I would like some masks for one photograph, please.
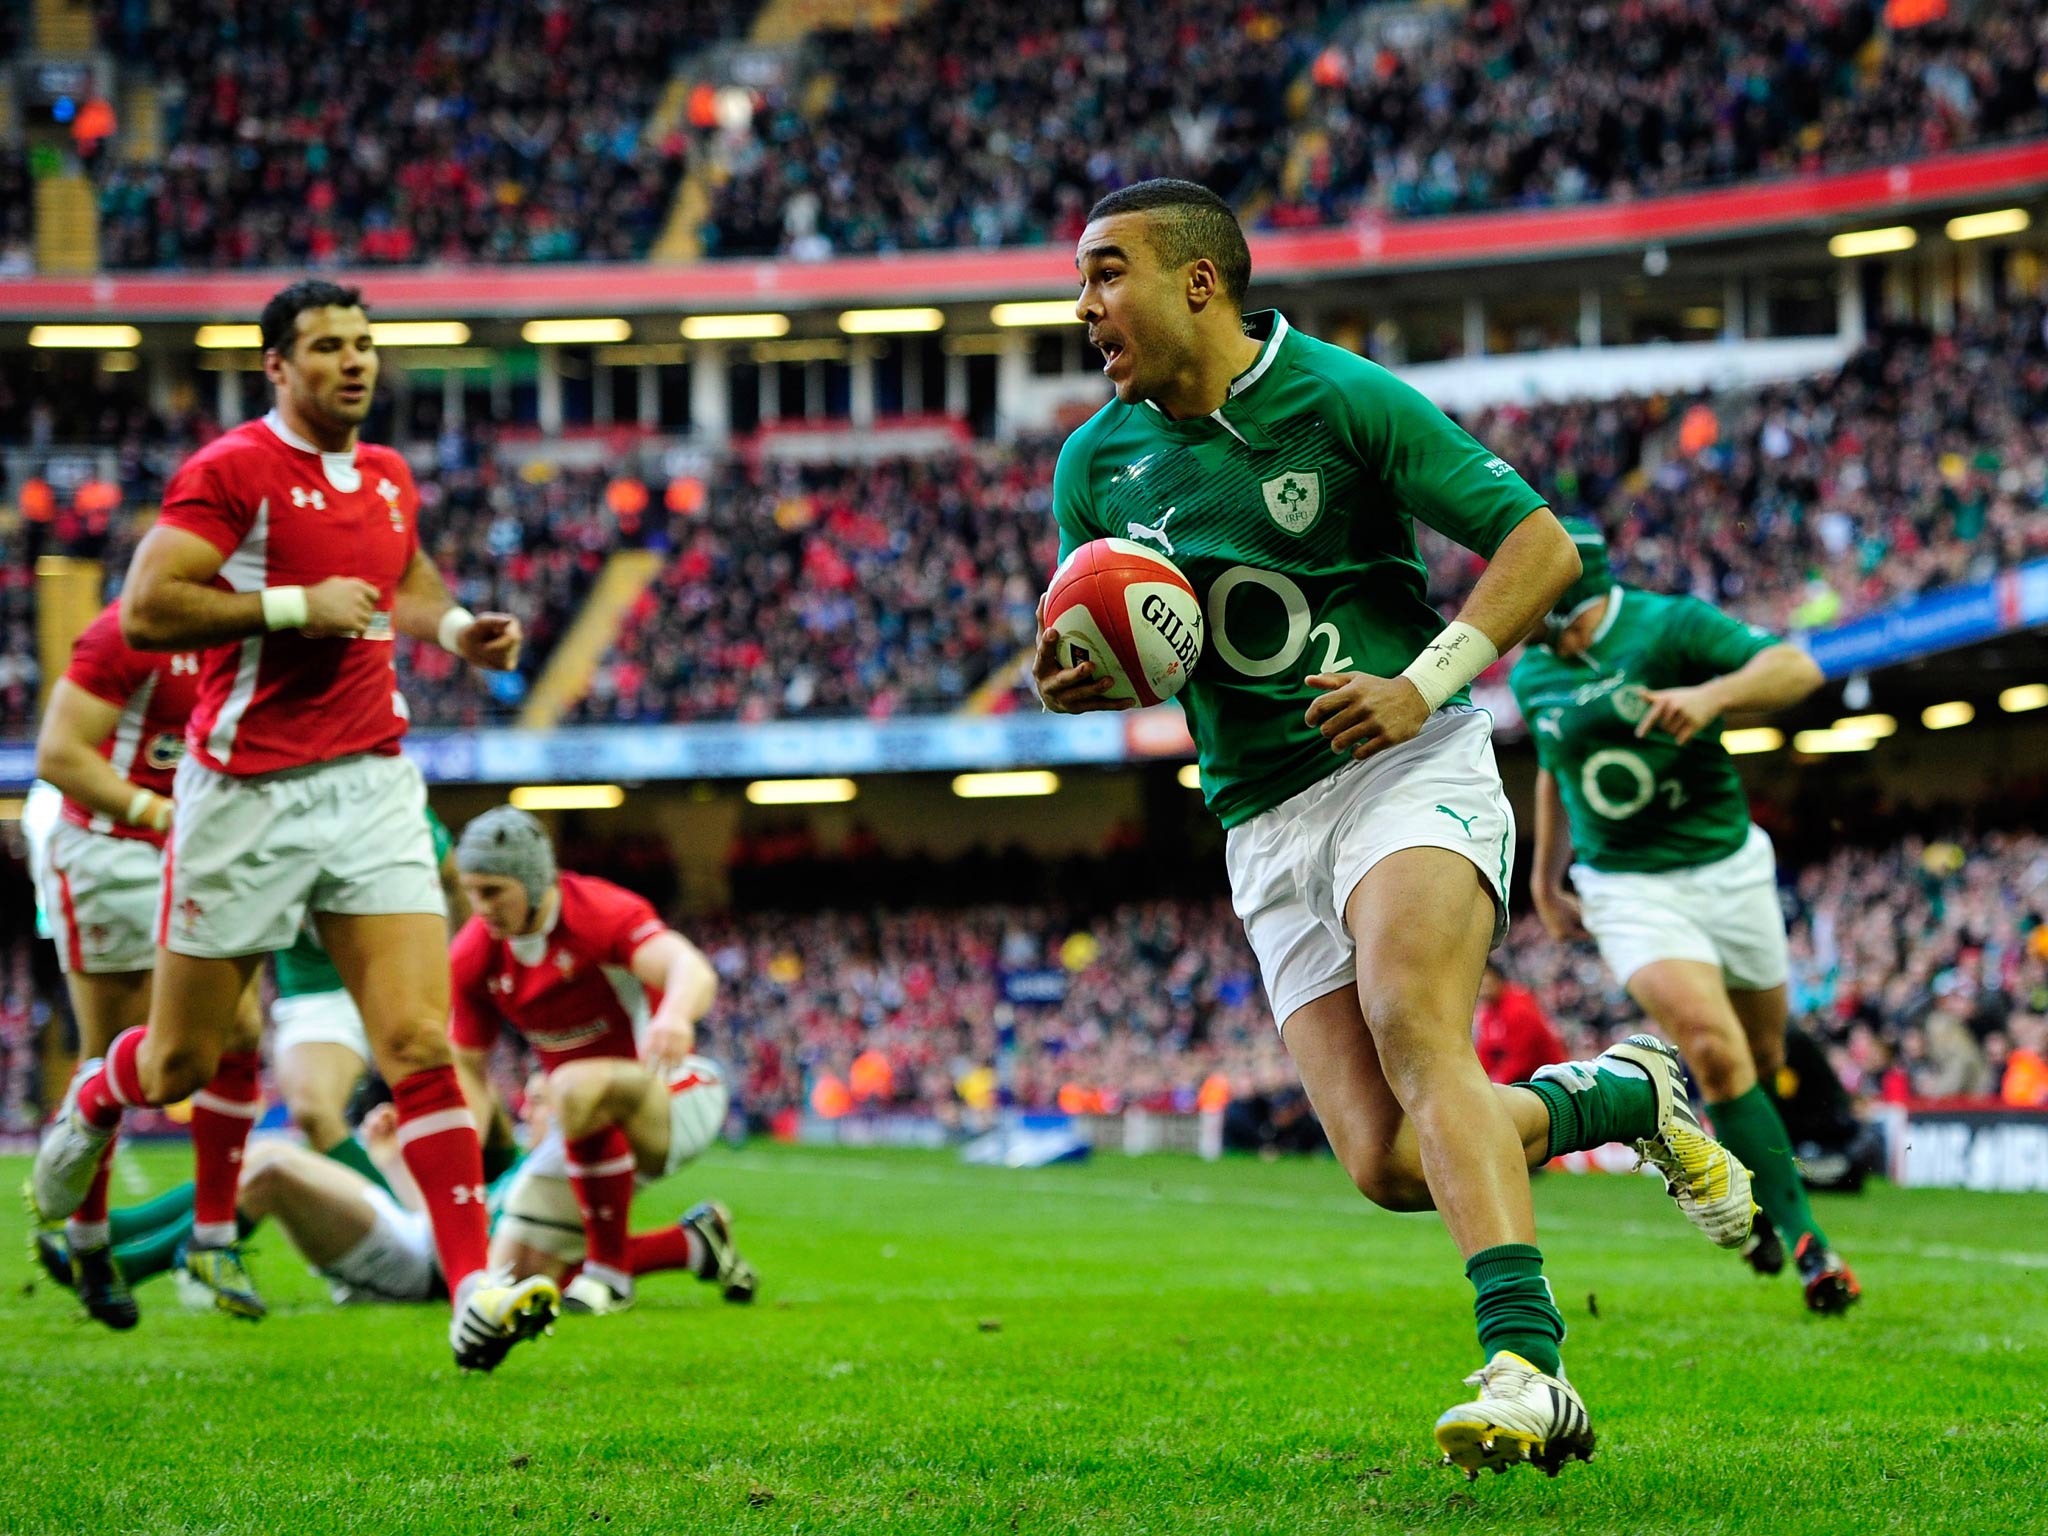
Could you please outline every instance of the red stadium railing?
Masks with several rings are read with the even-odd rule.
[[[1643,200],[1423,218],[1363,221],[1337,228],[1254,235],[1254,267],[1264,281],[1288,281],[1430,267],[1446,269],[1580,255],[1646,245],[1742,238],[1807,227],[1819,232],[1847,221],[1892,217],[1989,198],[2021,197],[2048,187],[2048,138],[1854,171],[1820,173]],[[454,316],[800,309],[892,299],[927,303],[1055,294],[1072,284],[1071,253],[1061,246],[846,257],[812,264],[746,259],[663,267],[649,264],[359,269],[331,275],[366,286],[380,314]],[[214,320],[252,317],[281,282],[276,270],[225,273],[155,273],[0,280],[0,319]]]

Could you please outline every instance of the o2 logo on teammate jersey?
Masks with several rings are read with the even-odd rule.
[[[1284,531],[1296,535],[1304,533],[1315,521],[1320,511],[1321,497],[1320,473],[1313,470],[1289,472],[1263,483],[1261,490],[1270,517]]]
[[[170,733],[158,733],[150,738],[144,749],[144,758],[149,768],[159,771],[174,771],[184,756],[185,744],[182,735]]]

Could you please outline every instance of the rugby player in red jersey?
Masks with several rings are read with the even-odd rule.
[[[553,1128],[512,1175],[493,1242],[493,1263],[515,1273],[565,1274],[580,1258],[582,1267],[563,1293],[571,1309],[605,1314],[631,1305],[634,1274],[683,1267],[721,1286],[728,1301],[751,1301],[757,1276],[733,1246],[728,1212],[714,1201],[695,1206],[674,1228],[632,1235],[627,1226],[636,1180],[665,1177],[702,1152],[719,1132],[729,1104],[729,1090],[717,1064],[694,1054],[696,1024],[710,1008],[717,979],[707,959],[642,898],[602,879],[558,872],[549,836],[532,816],[506,805],[470,821],[455,847],[458,872],[474,914],[454,940],[452,1035],[456,1065],[480,1124],[493,1110],[486,1055],[502,1026],[515,1030],[537,1054],[546,1082]]]
[[[402,455],[357,440],[377,385],[378,358],[359,292],[311,279],[277,293],[262,312],[263,359],[276,406],[194,454],[171,481],[159,521],[137,549],[120,606],[123,634],[141,650],[204,651],[197,704],[174,786],[177,804],[158,924],[155,990],[148,1025],[115,1039],[102,1066],[77,1078],[38,1152],[32,1189],[46,1220],[75,1211],[124,1106],[170,1103],[198,1090],[236,1109],[255,1100],[255,1073],[229,1072],[221,1049],[237,1000],[263,954],[289,947],[308,911],[364,1021],[380,1073],[393,1087],[405,1160],[429,1213],[454,1306],[450,1340],[460,1367],[487,1370],[552,1320],[559,1295],[544,1277],[506,1284],[485,1273],[488,1240],[478,1140],[449,1057],[446,928],[418,770],[398,753],[407,718],[392,659],[397,633],[437,642],[479,667],[514,666],[521,635],[515,618],[460,609],[419,547],[416,491]],[[252,1292],[234,1246],[233,1197],[241,1137],[196,1143],[198,1195],[190,1267],[222,1293]]]
[[[128,645],[121,633],[118,605],[109,605],[79,634],[64,675],[51,692],[37,740],[37,773],[64,794],[60,817],[36,855],[36,874],[77,1022],[82,1056],[93,1066],[121,1031],[143,1023],[148,1015],[163,851],[172,817],[171,782],[197,695],[199,656],[191,652],[141,652]],[[89,1315],[118,1330],[132,1327],[139,1317],[132,1293],[110,1254],[106,1186],[114,1146],[109,1139],[81,1205],[69,1217],[66,1234],[74,1289]],[[255,990],[244,989],[224,1055],[255,1051],[261,1022]],[[194,1136],[208,1136],[220,1129],[220,1114],[203,1094],[194,1104]]]

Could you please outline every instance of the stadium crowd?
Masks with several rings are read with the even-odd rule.
[[[522,0],[361,9],[342,0],[297,0],[286,6],[211,0],[176,15],[109,0],[100,8],[100,37],[129,65],[155,78],[162,116],[162,157],[150,164],[103,163],[99,168],[102,256],[109,268],[233,267],[624,260],[644,256],[666,217],[685,164],[681,126],[650,123],[679,56],[725,37],[744,36],[754,5],[598,5],[589,0]]]
[[[1517,0],[1482,0],[1430,27],[1381,29],[1317,55],[1309,108],[1294,125],[1279,198],[1267,217],[1279,226],[1339,222],[1368,207],[1410,216],[1501,205],[1557,204],[1652,195],[1737,179],[1897,160],[2048,128],[2042,82],[2048,47],[2039,0],[1905,26],[1890,23],[1881,0],[1728,0],[1566,8]]]
[[[793,1107],[912,1109],[950,1114],[987,1105],[1000,1030],[1015,1031],[1014,1096],[1031,1107],[1193,1109],[1205,1083],[1220,1072],[1237,1099],[1282,1092],[1292,1081],[1242,929],[1223,898],[1132,901],[1105,910],[1078,904],[752,914],[693,926],[724,983],[705,1037],[740,1068],[749,1114],[764,1122]],[[1912,835],[1876,848],[1843,847],[1785,878],[1793,948],[1792,1017],[1820,1045],[1848,1091],[1862,1100],[1969,1095],[2048,1105],[2048,840],[2032,832],[1992,832],[1935,838]],[[1557,945],[1530,916],[1517,920],[1501,959],[1506,976],[1531,990],[1574,1057],[1590,1055],[1643,1024],[1590,945]]]
[[[941,0],[914,10],[894,29],[824,32],[812,38],[809,69],[759,107],[749,131],[713,136],[708,147],[725,178],[703,235],[712,254],[820,257],[830,253],[1071,241],[1092,201],[1105,188],[1159,175],[1191,176],[1230,196],[1255,180],[1285,128],[1287,89],[1311,58],[1326,8],[1310,0],[1279,0],[1253,8],[1217,0],[1164,0],[1143,14],[1102,0],[1059,0],[1024,11],[989,0]]]
[[[1367,208],[1411,216],[1478,207],[1636,197],[1747,177],[1904,158],[2048,128],[2041,1],[1904,25],[1878,0],[1663,0],[1635,6],[1562,7],[1503,0],[1347,27],[1343,9],[1300,1],[1256,7],[1176,0],[1144,23],[1105,0],[1060,0],[1020,36],[1014,12],[989,0],[940,0],[888,30],[819,33],[788,86],[767,94],[748,126],[705,135],[722,187],[704,234],[707,251],[818,259],[831,253],[1071,240],[1100,189],[1159,174],[1188,175],[1220,190],[1252,221],[1280,227],[1339,222]]]
[[[715,481],[701,513],[675,513],[655,536],[673,551],[664,574],[636,605],[576,713],[584,721],[757,719],[808,714],[880,715],[953,709],[998,665],[1032,643],[1035,605],[1058,549],[1049,496],[1056,442],[1024,442],[1012,447],[820,469],[734,462]]]

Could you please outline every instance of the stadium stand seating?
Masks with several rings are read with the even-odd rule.
[[[744,31],[755,7],[694,1],[666,6],[602,6],[587,0],[360,8],[335,0],[299,0],[284,6],[217,0],[171,14],[111,1],[101,10],[100,37],[128,65],[161,83],[163,158],[150,164],[100,164],[102,259],[111,268],[625,260],[643,256],[659,232],[683,169],[684,138],[674,122],[647,131],[679,56]]]

